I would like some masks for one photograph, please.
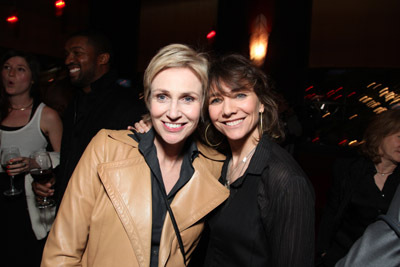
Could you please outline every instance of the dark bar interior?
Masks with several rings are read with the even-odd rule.
[[[70,34],[88,28],[100,29],[111,39],[116,57],[115,66],[121,79],[128,80],[139,93],[143,90],[142,79],[144,70],[152,57],[161,47],[171,43],[184,43],[216,55],[237,51],[249,58],[250,52],[249,44],[253,22],[261,15],[265,18],[268,35],[267,53],[261,68],[272,77],[277,90],[286,101],[285,107],[295,113],[300,124],[300,133],[293,136],[289,144],[291,153],[311,180],[316,196],[315,212],[317,229],[332,181],[332,168],[336,159],[355,156],[364,131],[371,116],[399,105],[400,101],[400,16],[400,0],[377,1],[354,0],[321,1],[303,0],[245,0],[240,1],[222,0],[146,0],[124,1],[66,0],[64,8],[56,8],[53,0],[2,0],[0,4],[0,55],[10,49],[22,50],[37,55],[42,65],[42,87],[49,106],[67,102],[72,96],[68,89],[60,89],[63,99],[51,99],[59,96],[54,85],[56,81],[68,88],[64,63],[64,43]],[[6,20],[12,16],[17,16],[17,22]],[[206,38],[211,31],[215,31],[215,36]],[[393,95],[389,100],[387,94]]]

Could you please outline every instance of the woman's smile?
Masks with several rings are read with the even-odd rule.
[[[153,126],[163,143],[171,145],[182,144],[196,129],[200,118],[202,101],[202,84],[195,74],[188,68],[169,68],[158,73],[152,82],[151,89],[150,112]]]

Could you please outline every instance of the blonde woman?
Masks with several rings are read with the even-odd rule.
[[[218,206],[227,198],[229,193],[218,181],[224,157],[196,140],[193,135],[198,126],[207,83],[208,60],[203,55],[184,45],[174,44],[162,48],[151,61],[145,72],[144,79],[144,97],[154,126],[152,130],[144,134],[121,131],[101,130],[94,138],[85,151],[72,176],[63,199],[55,222],[47,241],[43,257],[42,266],[168,266],[174,267],[187,265],[203,231],[205,216]]]

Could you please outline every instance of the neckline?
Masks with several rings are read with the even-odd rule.
[[[10,105],[10,109],[13,110],[18,111],[22,111],[32,108],[34,103],[34,100],[32,100],[30,104],[26,106],[19,108],[15,108]]]
[[[45,107],[44,106],[45,104],[41,102],[38,103],[40,104],[34,103],[33,106],[29,120],[26,124],[22,126],[12,127],[8,126],[0,125],[0,129],[4,131],[15,132],[22,130],[26,127],[28,127],[34,120],[35,116],[40,115],[42,110],[40,110],[41,106]],[[41,112],[38,112],[39,111]]]

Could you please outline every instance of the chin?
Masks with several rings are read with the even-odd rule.
[[[161,140],[161,142],[164,142],[165,144],[172,145],[180,145],[180,144],[185,142],[187,140],[187,136],[186,138],[182,138],[166,137],[162,137]]]

